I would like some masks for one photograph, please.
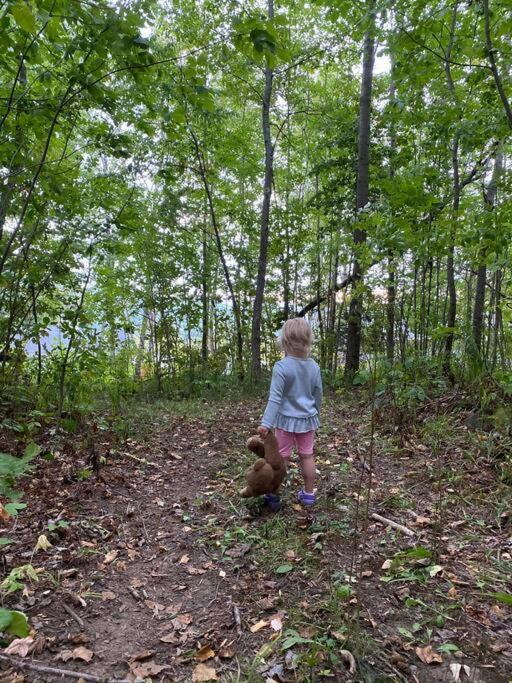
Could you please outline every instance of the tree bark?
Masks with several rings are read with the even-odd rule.
[[[264,293],[266,278],[271,198],[272,188],[274,150],[271,138],[270,125],[270,106],[272,94],[273,69],[266,65],[265,72],[265,84],[262,103],[262,127],[265,151],[265,166],[262,207],[261,211],[259,255],[255,297],[253,309],[251,339],[251,373],[254,379],[259,379],[261,375],[261,325]],[[268,0],[268,15],[271,20],[274,14],[273,0]]]
[[[367,0],[368,18],[368,24],[364,41],[362,78],[361,79],[358,136],[358,151],[356,193],[356,213],[368,204],[369,192],[369,171],[371,116],[371,102],[375,46],[375,0]],[[356,252],[352,273],[352,280],[355,285],[349,307],[345,371],[345,381],[350,384],[359,367],[361,340],[362,296],[356,287],[361,283],[363,276],[363,268]],[[366,231],[356,227],[353,233],[353,238],[356,248],[366,241]]]

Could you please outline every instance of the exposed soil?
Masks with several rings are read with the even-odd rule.
[[[370,519],[363,553],[365,493],[368,486],[369,414],[366,406],[331,398],[324,412],[324,426],[318,438],[319,502],[312,513],[294,503],[299,476],[293,467],[284,497],[285,507],[276,515],[239,499],[244,467],[254,457],[244,451],[245,440],[255,429],[262,405],[254,400],[233,405],[205,404],[202,417],[167,416],[140,438],[116,444],[98,435],[96,449],[107,457],[98,474],[84,479],[87,453],[71,460],[72,442],[51,461],[41,460],[36,476],[21,483],[28,507],[4,533],[15,541],[4,553],[4,576],[14,567],[30,563],[39,570],[39,581],[5,598],[4,605],[28,613],[37,646],[25,661],[98,676],[100,680],[145,678],[157,681],[225,680],[230,681],[445,681],[508,683],[512,676],[512,608],[491,594],[510,593],[512,538],[509,489],[498,487],[495,465],[478,451],[478,440],[463,428],[463,415],[454,417],[457,439],[446,444],[438,434],[436,452],[409,433],[398,450],[396,438],[377,424],[371,510],[403,524],[415,533],[411,538]],[[71,680],[5,663],[1,682]],[[39,534],[46,534],[53,547],[33,553]],[[415,547],[426,548],[424,553],[397,558],[396,553]],[[346,650],[354,652],[357,674],[349,674]],[[355,503],[360,494],[359,533],[354,535]],[[299,642],[286,648],[293,633]]]

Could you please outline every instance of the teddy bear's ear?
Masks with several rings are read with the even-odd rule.
[[[263,458],[265,454],[264,444],[263,443],[259,436],[253,436],[248,439],[247,444],[247,448],[251,451],[255,453],[260,457]]]

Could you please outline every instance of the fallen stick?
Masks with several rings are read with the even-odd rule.
[[[235,622],[237,633],[240,636],[242,636],[242,632],[241,619],[239,608],[235,605],[233,603],[233,611]]]
[[[400,524],[382,516],[377,513],[371,513],[370,517],[374,520],[396,529],[411,537],[415,537],[415,532],[408,528]],[[340,505],[336,506],[337,510],[341,512],[349,512],[350,508],[348,506]]]
[[[43,664],[33,660],[29,661],[10,655],[0,654],[0,659],[8,662],[15,666],[43,673],[46,673],[61,677],[66,676],[72,678],[82,679],[96,683],[131,683],[126,679],[106,679],[103,675],[102,677],[82,672],[78,672],[71,670],[52,667]]]
[[[414,531],[392,520],[386,518],[376,513],[371,513],[370,517],[374,520],[400,531],[408,536],[412,537],[416,536],[415,535]]]
[[[65,603],[62,603],[64,609],[79,625],[83,630],[85,625],[84,622],[80,616]]]
[[[123,456],[124,455],[142,464],[147,465],[154,467],[158,469],[163,469],[161,466],[156,463],[152,461],[147,460],[146,458],[142,458],[128,452],[123,452]]]

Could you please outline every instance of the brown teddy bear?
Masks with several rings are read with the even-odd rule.
[[[243,498],[277,493],[286,475],[286,465],[279,453],[277,440],[273,432],[269,431],[265,436],[256,435],[249,438],[247,442],[247,448],[259,456],[255,463],[248,469],[245,474],[247,485],[240,493]]]

